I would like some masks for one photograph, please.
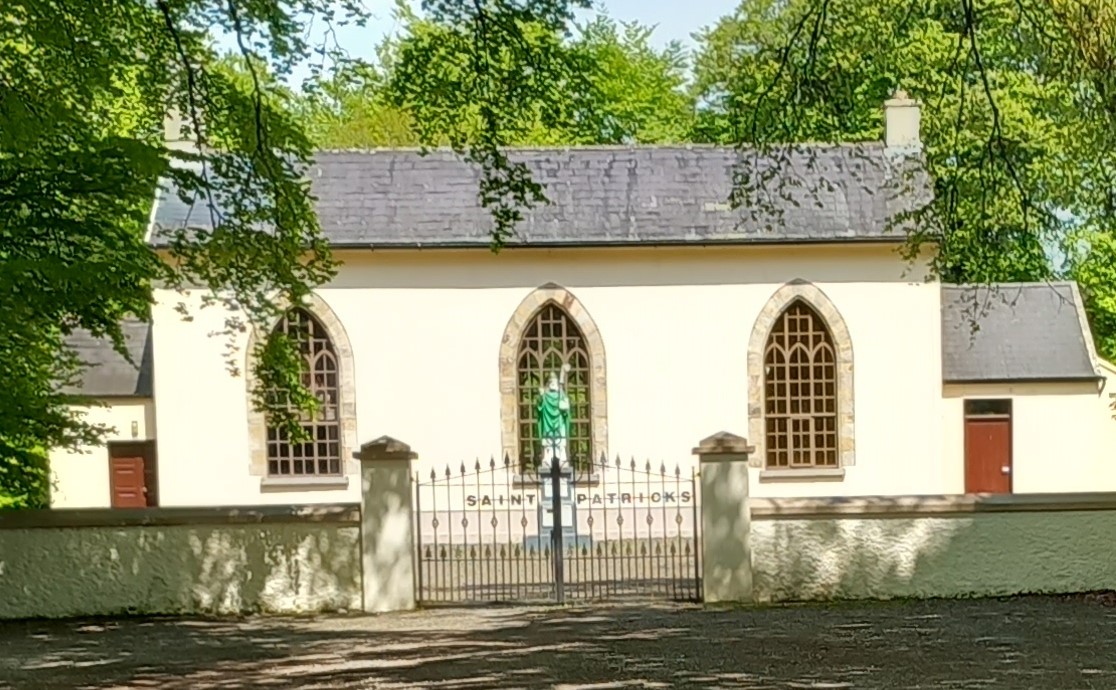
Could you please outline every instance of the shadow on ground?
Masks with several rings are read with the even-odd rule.
[[[1077,599],[1027,598],[1003,601],[909,602],[723,610],[676,607],[545,609],[436,610],[393,615],[225,620],[167,619],[0,623],[0,688],[399,688],[422,687],[459,689],[538,688],[1058,688],[1062,690],[1116,687],[1116,657],[1109,648],[1116,637],[1116,610]]]

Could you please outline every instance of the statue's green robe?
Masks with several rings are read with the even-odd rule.
[[[547,390],[538,400],[536,404],[538,434],[540,439],[568,439],[570,431],[570,415],[567,402],[566,409],[562,409],[560,404],[565,397],[564,392]]]

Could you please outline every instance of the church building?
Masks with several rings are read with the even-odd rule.
[[[227,313],[201,306],[203,295],[158,290],[151,324],[127,324],[138,370],[113,353],[108,343],[75,337],[83,357],[92,364],[80,392],[107,404],[88,413],[115,428],[106,446],[52,454],[55,507],[231,506],[349,502],[359,497],[359,444],[387,434],[412,446],[419,473],[476,461],[530,461],[539,451],[534,402],[549,375],[568,367],[565,384],[571,403],[570,456],[691,466],[697,441],[722,430],[746,437],[753,446],[751,486],[754,496],[871,496],[1116,491],[1116,426],[1109,403],[1116,369],[1098,358],[1076,286],[1071,283],[956,286],[930,280],[924,259],[909,261],[899,252],[907,239],[899,219],[931,194],[926,175],[919,175],[918,105],[898,97],[886,103],[884,142],[804,147],[766,184],[765,204],[735,208],[728,203],[736,166],[750,153],[725,148],[648,146],[515,150],[512,159],[527,163],[550,202],[528,211],[504,251],[489,251],[490,215],[477,201],[478,171],[448,151],[321,151],[310,174],[322,228],[341,264],[338,275],[273,326],[301,335],[312,388],[324,406],[306,425],[312,442],[292,444],[251,407],[251,333],[240,340],[241,376],[229,374],[221,328]],[[185,205],[174,190],[162,190],[153,213],[153,244],[164,230],[207,226],[212,216],[201,202]],[[176,308],[182,301],[194,318],[185,321]]]

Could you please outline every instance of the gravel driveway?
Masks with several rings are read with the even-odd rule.
[[[1116,689],[1116,609],[1078,598],[1032,598],[1004,601],[906,602],[718,610],[671,606],[568,609],[502,608],[487,610],[437,610],[391,615],[227,620],[147,619],[82,622],[0,622],[0,688],[443,688],[484,690],[491,688],[921,688]]]

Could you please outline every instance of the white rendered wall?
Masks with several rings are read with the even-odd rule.
[[[338,252],[344,264],[336,280],[317,292],[343,322],[354,351],[358,437],[362,442],[387,434],[410,444],[419,455],[422,471],[488,458],[500,450],[498,351],[506,324],[519,303],[536,287],[553,282],[574,292],[600,329],[607,355],[609,455],[691,466],[691,449],[701,439],[721,429],[747,435],[747,347],[754,320],[775,289],[796,278],[811,281],[827,295],[843,316],[853,342],[856,461],[840,481],[785,482],[753,480],[754,496],[816,495],[937,494],[961,491],[959,479],[942,454],[939,287],[907,272],[908,267],[889,245],[816,247],[559,250],[458,251]],[[184,323],[174,309],[178,295],[158,293],[154,328],[162,504],[179,505],[328,502],[357,499],[356,475],[344,490],[268,492],[249,473],[245,381],[225,372],[223,339],[208,336],[225,318],[217,310],[193,311],[194,321]]]

